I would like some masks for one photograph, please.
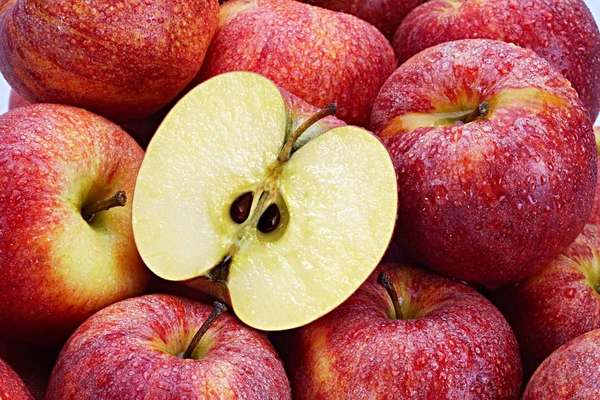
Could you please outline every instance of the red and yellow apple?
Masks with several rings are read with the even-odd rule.
[[[544,58],[557,70],[570,80],[588,111],[592,122],[596,119],[600,106],[600,33],[593,16],[583,0],[433,0],[425,3],[414,10],[405,18],[395,34],[393,45],[399,60],[403,62],[424,49],[445,42],[462,39],[481,38],[500,40],[531,49]]]
[[[84,110],[62,105],[37,104],[16,109],[0,116],[0,276],[0,325],[4,327],[3,334],[45,344],[54,344],[63,340],[87,317],[104,306],[144,291],[149,275],[139,256],[134,242],[131,221],[131,202],[136,176],[144,154],[133,139],[118,127],[103,118]]]
[[[210,306],[181,298],[164,295],[147,295],[113,304],[97,313],[80,326],[65,345],[54,368],[45,400],[77,399],[82,400],[112,400],[135,399],[156,400],[244,399],[249,400],[273,399],[284,400],[291,398],[289,383],[281,361],[265,336],[247,327],[227,313],[217,314]]]
[[[33,400],[33,397],[26,387],[25,385],[18,375],[0,358],[0,399],[5,400]]]
[[[204,80],[225,72],[243,70],[259,73],[274,81],[278,85],[320,109],[332,103],[337,105],[338,117],[348,123],[362,125],[367,124],[374,99],[385,80],[393,71],[396,65],[393,49],[385,37],[374,27],[356,17],[289,0],[230,0],[221,7],[219,28],[207,55],[200,78]]]
[[[199,71],[211,39],[217,27],[219,5],[217,0],[168,0],[111,2],[78,0],[39,1],[35,0],[4,0],[0,9],[0,70],[11,86],[28,101],[68,104],[82,107],[120,121],[127,119],[147,117],[162,108],[184,89]]]
[[[517,343],[509,326],[500,313],[488,300],[466,285],[414,268],[398,264],[384,264],[342,305],[322,318],[294,332],[288,340],[289,368],[294,398],[327,400],[350,399],[473,399],[483,400],[518,399],[521,383],[521,367]]]
[[[554,258],[576,238],[589,218],[595,190],[597,173],[594,137],[588,114],[570,83],[547,62],[532,51],[498,41],[473,39],[445,43],[423,51],[399,67],[383,86],[375,103],[372,116],[372,127],[384,141],[393,159],[398,177],[399,209],[396,240],[412,259],[446,275],[491,287],[513,283],[536,273]]]

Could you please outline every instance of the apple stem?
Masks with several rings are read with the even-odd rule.
[[[107,199],[97,201],[87,206],[83,207],[81,214],[83,218],[86,222],[91,223],[94,219],[97,213],[108,210],[115,207],[121,207],[125,206],[127,201],[127,197],[125,191],[120,191],[116,192],[113,196]]]
[[[485,102],[480,103],[476,110],[475,110],[469,114],[466,115],[463,119],[463,123],[468,123],[473,121],[479,118],[483,118],[484,117],[489,113],[490,107],[488,101],[483,101]]]
[[[301,135],[313,125],[325,117],[335,115],[337,108],[336,104],[332,104],[334,103],[328,105],[314,114],[308,118],[297,128],[286,142],[280,152],[278,157],[278,161],[282,163],[287,162],[291,156],[293,146]]]
[[[213,308],[211,313],[198,330],[192,339],[185,352],[183,356],[184,359],[188,359],[192,358],[193,353],[204,335],[217,318],[224,312],[227,310],[227,306],[223,303],[219,301],[213,301]]]
[[[388,274],[384,272],[379,274],[377,281],[387,292],[388,296],[391,298],[393,305],[396,319],[403,319],[401,304],[397,293]]]

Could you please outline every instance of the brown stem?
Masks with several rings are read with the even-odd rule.
[[[488,101],[483,101],[485,102],[480,103],[476,110],[462,118],[464,123],[468,123],[473,121],[477,119],[485,117],[489,112],[490,107]]]
[[[292,134],[283,147],[278,157],[278,161],[285,162],[289,160],[294,145],[300,136],[313,125],[320,120],[328,116],[334,115],[337,110],[337,106],[334,104],[330,104],[325,107],[314,114],[303,122]]]
[[[219,301],[215,301],[213,304],[213,308],[211,313],[198,330],[192,339],[185,352],[183,356],[184,359],[190,359],[192,356],[201,339],[215,321],[223,312],[227,310],[227,306],[223,303]]]
[[[125,206],[127,201],[127,197],[125,191],[119,191],[114,195],[107,199],[97,201],[89,205],[83,207],[81,214],[83,218],[86,222],[91,223],[95,217],[97,213],[108,210],[114,207],[121,207]]]
[[[396,291],[388,274],[384,272],[379,274],[377,281],[387,292],[388,296],[391,298],[393,305],[396,319],[403,319],[402,311],[401,306],[398,295]]]

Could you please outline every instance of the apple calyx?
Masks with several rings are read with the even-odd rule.
[[[384,272],[379,274],[377,279],[377,283],[383,287],[386,291],[392,302],[394,309],[394,314],[393,319],[405,319],[402,312],[402,309],[397,292],[388,274]]]
[[[213,308],[211,313],[198,330],[192,339],[186,350],[181,358],[187,359],[191,359],[194,352],[203,336],[204,336],[210,327],[223,312],[227,311],[227,306],[223,303],[219,301],[213,301]]]
[[[86,222],[91,223],[99,212],[106,211],[112,208],[117,207],[121,207],[125,206],[127,201],[127,197],[125,191],[119,190],[112,197],[102,200],[97,201],[91,204],[87,205],[82,208],[81,214],[83,218]]]

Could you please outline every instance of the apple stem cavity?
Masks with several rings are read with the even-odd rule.
[[[125,206],[127,201],[127,197],[125,191],[120,190],[111,197],[107,199],[97,201],[89,205],[83,207],[81,214],[83,218],[86,222],[91,223],[99,212],[106,211],[112,208],[117,207],[121,207]]]
[[[480,103],[478,107],[472,112],[463,117],[463,122],[465,123],[469,123],[481,118],[485,118],[489,112],[490,110],[489,102],[485,101],[481,103]]]
[[[386,291],[388,295],[392,301],[394,309],[395,319],[403,319],[403,316],[401,306],[397,292],[394,287],[392,283],[391,279],[387,273],[383,272],[379,274],[379,275],[377,280],[378,284],[382,286]]]
[[[332,103],[328,105],[314,114],[303,122],[293,133],[286,142],[280,152],[278,158],[278,162],[284,163],[288,161],[291,156],[292,150],[294,145],[301,135],[313,125],[322,119],[329,116],[333,116],[337,111],[337,105]]]
[[[219,301],[215,301],[213,304],[213,308],[211,313],[198,330],[192,339],[185,352],[182,357],[185,359],[191,359],[193,354],[199,343],[202,338],[210,327],[223,312],[227,311],[227,306],[223,303]]]

